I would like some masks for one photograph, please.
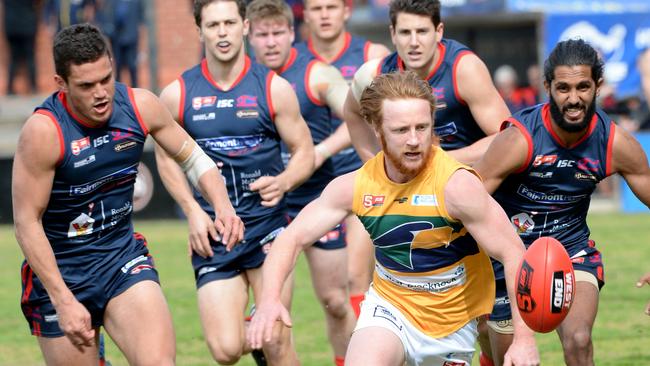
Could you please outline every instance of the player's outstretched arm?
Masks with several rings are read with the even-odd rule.
[[[320,197],[308,204],[291,223],[275,240],[263,266],[263,286],[262,293],[256,304],[256,312],[248,328],[247,337],[252,348],[261,348],[263,342],[271,342],[273,325],[279,319],[287,326],[292,326],[288,311],[282,304],[280,297],[282,288],[287,277],[294,267],[297,257],[303,249],[317,241],[346,217],[351,212],[355,172],[351,172],[335,179],[324,189]]]
[[[480,58],[472,53],[463,56],[458,62],[455,77],[457,81],[459,95],[467,104],[475,120],[486,136],[482,139],[468,146],[449,153],[458,160],[469,165],[480,159],[499,130],[501,123],[507,119],[511,114],[507,106],[493,84],[488,69]]]
[[[377,69],[381,60],[377,59],[367,62],[359,68],[355,76],[346,99],[344,107],[344,115],[348,130],[354,147],[361,160],[365,162],[373,157],[380,151],[380,147],[373,129],[363,118],[361,114],[359,101],[363,91],[372,81],[377,74]]]
[[[640,288],[645,284],[646,284],[650,285],[650,272],[649,272],[644,275],[637,281],[636,286]],[[650,316],[650,303],[649,301],[645,308],[645,314]]]
[[[515,300],[516,271],[525,251],[524,245],[513,229],[504,211],[485,190],[478,177],[466,170],[462,169],[455,172],[450,178],[445,188],[446,208],[451,217],[460,220],[468,231],[489,256],[503,263],[509,298]],[[535,342],[533,331],[529,329],[523,321],[516,306],[516,302],[511,300],[511,307],[514,331],[514,339],[505,356],[504,365],[539,365],[539,356]]]
[[[89,312],[75,297],[65,283],[57,265],[52,248],[45,234],[41,219],[47,207],[50,197],[56,165],[64,150],[60,143],[55,122],[48,116],[37,112],[26,121],[20,136],[14,158],[12,177],[12,192],[13,214],[16,238],[29,265],[44,286],[57,313],[59,325],[64,333],[77,348],[82,351],[84,347],[93,345],[95,336]]]
[[[637,140],[629,133],[622,128],[617,128],[613,123],[611,128],[615,128],[612,151],[612,173],[618,172],[626,181],[637,198],[643,202],[646,206],[650,207],[650,170],[647,157],[643,149]]]
[[[259,192],[263,206],[275,206],[282,198],[287,191],[291,191],[307,179],[314,172],[314,148],[308,126],[300,114],[300,109],[297,98],[293,89],[285,79],[275,75],[271,82],[271,98],[275,111],[275,125],[282,140],[288,147],[291,153],[291,157],[284,171],[276,176],[264,176],[259,178],[254,182],[250,184],[250,190]]]
[[[479,161],[474,164],[473,168],[478,172],[482,179],[485,189],[491,194],[493,194],[507,176],[521,168],[523,168],[529,159],[528,154],[528,142],[524,135],[518,128],[513,126],[508,128],[497,134],[486,152]]]
[[[159,166],[163,168],[162,178],[167,180],[166,186],[172,189],[174,198],[180,197],[180,203],[186,200],[186,195],[190,194],[188,185],[177,181],[184,181],[184,177],[178,177],[178,170],[165,159],[168,155],[178,163],[194,186],[199,189],[204,197],[211,203],[215,210],[216,218],[213,225],[207,225],[206,230],[200,234],[200,238],[190,236],[190,243],[196,252],[206,257],[213,254],[207,238],[208,232],[213,238],[217,236],[214,229],[220,234],[222,243],[230,249],[235,244],[243,239],[243,223],[237,216],[229,200],[224,181],[215,164],[201,149],[191,137],[175,122],[167,108],[163,105],[159,99],[148,91],[143,89],[134,89],[134,95],[143,120],[159,147],[157,157],[163,162]],[[201,222],[196,219],[192,222]]]

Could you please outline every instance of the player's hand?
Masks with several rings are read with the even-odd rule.
[[[289,313],[279,300],[274,302],[263,302],[257,307],[247,330],[247,338],[251,348],[256,349],[262,348],[263,342],[267,343],[272,341],[273,333],[273,329],[276,323],[276,320],[280,320],[285,327],[293,327]]]
[[[636,286],[640,288],[641,287],[645,284],[646,284],[650,285],[650,272],[649,272],[644,275],[637,281]],[[645,314],[650,316],[650,301],[646,306],[645,310]]]
[[[231,208],[229,209],[220,211],[215,220],[214,224],[218,232],[221,236],[221,242],[226,246],[226,250],[230,251],[234,245],[243,240],[244,236],[244,225],[241,219],[236,214],[234,210]]]
[[[286,190],[282,181],[276,176],[262,176],[249,185],[250,190],[258,192],[262,199],[261,205],[267,207],[272,207],[278,204],[284,195]]]
[[[58,322],[61,329],[71,342],[79,351],[83,352],[85,347],[89,347],[93,346],[95,337],[95,330],[92,326],[90,313],[71,293],[70,296],[60,301],[55,308],[58,318]]]
[[[195,252],[203,258],[210,257],[214,255],[208,236],[209,235],[213,240],[218,241],[220,240],[215,224],[207,213],[197,206],[197,208],[193,209],[187,215],[189,231],[189,243],[191,250]]]
[[[540,365],[540,359],[539,355],[533,334],[528,335],[519,337],[515,336],[513,342],[508,349],[504,357],[504,366],[535,366]]]

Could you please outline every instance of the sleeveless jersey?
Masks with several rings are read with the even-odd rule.
[[[60,267],[73,266],[80,268],[88,268],[99,260],[103,263],[131,254],[139,254],[131,244],[135,242],[131,216],[133,209],[133,193],[137,170],[148,131],[141,118],[134,101],[132,90],[121,83],[116,83],[112,115],[104,125],[97,127],[88,126],[75,116],[68,106],[64,92],[56,92],[35,109],[35,113],[45,115],[55,122],[59,132],[60,150],[49,201],[42,218],[43,227]]]
[[[461,223],[450,217],[445,208],[444,188],[451,175],[459,169],[472,170],[454,160],[438,147],[434,146],[428,166],[410,182],[402,184],[392,182],[385,174],[383,151],[371,159],[356,173],[352,211],[357,215],[370,235],[375,247],[376,265],[372,284],[377,293],[403,312],[413,325],[429,336],[439,338],[451,334],[476,317],[490,312],[495,298],[487,295],[494,293],[494,278],[489,258],[480,248]]]
[[[298,98],[301,113],[309,128],[315,146],[333,133],[330,108],[320,102],[310,92],[307,85],[312,68],[318,60],[306,53],[300,53],[293,47],[286,63],[278,73],[289,82],[295,91]],[[332,162],[328,159],[302,185],[287,194],[287,201],[291,211],[301,208],[319,196],[323,189],[335,176]],[[290,155],[286,145],[282,144],[286,165]]]
[[[345,36],[345,44],[343,48],[340,52],[330,64],[336,67],[350,85],[357,70],[362,65],[368,60],[368,49],[372,43],[363,38],[346,33]],[[336,175],[341,175],[357,169],[362,165],[361,161],[353,147],[348,147],[332,157],[331,157],[334,167]],[[307,41],[297,44],[296,48],[301,52],[308,52],[323,62],[327,62],[318,53],[313,46],[311,39]],[[333,114],[332,119],[333,130],[336,130],[343,122]]]
[[[572,146],[565,146],[553,130],[550,113],[550,107],[548,103],[527,108],[515,114],[505,122],[503,127],[513,125],[520,129],[528,141],[528,155],[525,163],[519,170],[507,177],[494,194],[494,198],[500,203],[525,244],[529,245],[536,239],[542,236],[552,236],[564,245],[570,256],[584,250],[588,253],[595,249],[590,247],[588,242],[590,233],[586,221],[591,195],[600,181],[611,174],[611,154],[614,132],[614,123],[602,110],[598,109],[589,126],[587,134]]]
[[[240,75],[229,90],[224,90],[212,79],[205,59],[199,64],[183,73],[179,80],[181,85],[180,123],[206,153],[219,165],[226,184],[230,200],[238,215],[246,224],[246,238],[267,234],[266,228],[253,229],[252,225],[268,219],[286,214],[286,204],[284,200],[274,207],[265,207],[261,205],[261,198],[259,194],[250,190],[249,184],[262,176],[278,176],[283,170],[280,143],[280,138],[274,123],[274,112],[270,94],[270,84],[274,73],[265,67],[253,62],[246,56],[245,66]],[[200,194],[195,191],[195,198],[207,213],[214,217],[214,210]]]
[[[434,125],[434,131],[439,138],[441,147],[446,150],[455,150],[469,145],[486,136],[476,122],[467,104],[459,97],[455,75],[457,63],[464,55],[472,53],[467,47],[453,40],[443,39],[438,45],[439,60],[426,80],[432,86],[432,91],[436,98],[436,107]],[[396,52],[385,58],[379,65],[379,74],[389,73],[397,70],[404,71],[404,63]]]

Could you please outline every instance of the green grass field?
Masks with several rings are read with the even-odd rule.
[[[650,318],[641,312],[645,303],[650,300],[650,287],[638,290],[634,285],[639,276],[650,269],[650,235],[648,215],[629,215],[599,214],[589,216],[592,235],[604,257],[607,284],[603,290],[594,332],[595,358],[597,365],[650,365]],[[204,343],[198,319],[194,282],[191,267],[186,254],[186,233],[184,223],[173,221],[136,222],[136,229],[147,237],[159,271],[162,284],[173,314],[177,338],[177,364],[182,366],[214,364]],[[43,365],[43,361],[35,339],[30,334],[19,307],[20,285],[19,269],[22,257],[10,226],[0,226],[0,365],[7,366]],[[295,338],[298,352],[303,365],[333,365],[332,356],[326,339],[322,310],[315,300],[305,262],[301,259],[298,266],[293,311]],[[555,333],[538,335],[538,344],[543,365],[563,365],[561,348]],[[107,356],[114,366],[127,365],[118,349],[110,341],[107,345]],[[240,365],[255,365],[247,355],[241,360]]]

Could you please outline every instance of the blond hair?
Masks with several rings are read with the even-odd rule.
[[[246,13],[250,23],[257,21],[266,19],[279,20],[285,20],[290,27],[294,27],[294,18],[292,10],[285,1],[277,0],[254,0],[246,7]]]

